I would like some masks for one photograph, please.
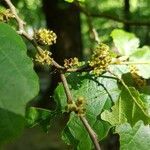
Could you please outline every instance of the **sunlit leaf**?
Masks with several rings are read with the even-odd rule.
[[[112,108],[112,111],[105,110],[101,115],[102,119],[109,122],[113,126],[121,124],[125,122],[127,122],[131,124],[132,125],[134,125],[137,121],[142,120],[146,124],[148,124],[150,121],[149,107],[144,102],[141,98],[139,92],[134,88],[129,88],[129,92],[127,89],[123,88],[121,94],[120,93],[120,97],[118,100]]]
[[[150,129],[149,125],[144,125],[142,121],[140,121],[136,123],[134,127],[131,127],[131,125],[127,123],[121,125],[116,127],[116,133],[118,133],[120,137],[120,149],[123,150],[148,150],[150,146]]]
[[[131,55],[139,46],[139,40],[133,33],[129,33],[124,31],[120,29],[114,29],[111,34],[111,36],[113,39],[113,41],[120,55],[127,56]]]
[[[137,49],[137,51],[136,51],[129,57],[129,61],[131,62],[137,67],[138,71],[137,73],[144,78],[148,79],[149,77],[150,79],[150,48],[148,46],[144,46],[144,47]],[[135,65],[134,63],[135,61]]]

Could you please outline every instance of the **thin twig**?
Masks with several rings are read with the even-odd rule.
[[[94,36],[95,41],[98,43],[100,43],[100,41],[97,30],[93,27],[92,30],[92,32]]]
[[[99,40],[98,34],[96,30],[93,26],[92,21],[90,16],[86,15],[87,19],[87,21],[89,28],[89,32],[91,33],[90,38],[95,41],[95,42],[100,43],[100,38]]]
[[[67,97],[67,103],[70,104],[73,102],[73,98],[68,85],[65,75],[62,73],[60,75],[62,83],[64,87],[65,93]]]
[[[22,33],[24,29],[25,22],[19,17],[16,11],[16,9],[10,0],[4,0],[8,6],[15,17],[15,18],[18,23],[19,28],[19,32]]]
[[[34,38],[28,34],[24,29],[21,34],[20,32],[19,34],[24,36],[25,38],[34,43]]]
[[[89,124],[87,120],[84,116],[80,116],[80,119],[84,125],[88,132],[95,146],[95,149],[97,150],[101,150],[99,143],[97,139],[97,135],[96,134],[93,130]]]
[[[97,137],[96,133],[94,131],[91,127],[87,120],[84,116],[80,116],[79,115],[80,119],[88,132],[90,136],[91,140],[92,140],[96,150],[101,150]],[[67,97],[67,101],[68,103],[72,103],[73,102],[73,98],[68,85],[65,75],[62,73],[60,74],[61,78],[65,91]]]
[[[56,67],[54,68],[56,68],[60,70],[65,70],[66,68],[57,63],[55,60],[52,60],[52,65]]]

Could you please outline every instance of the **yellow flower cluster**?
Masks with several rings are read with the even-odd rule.
[[[134,81],[135,86],[139,88],[144,87],[142,86],[146,86],[146,80],[144,79],[138,75],[138,68],[134,65],[130,65],[130,72]]]
[[[68,104],[67,110],[72,111],[70,112],[74,111],[78,116],[84,116],[85,114],[86,109],[85,108],[85,98],[83,97],[78,97],[77,101],[75,102],[71,102],[73,103]]]
[[[0,12],[0,21],[5,21],[3,22],[7,21],[6,22],[10,20],[11,18],[15,18],[14,14],[11,14],[13,13],[9,10],[11,9],[6,9]]]
[[[94,51],[91,59],[89,62],[89,66],[91,66],[93,68],[92,73],[98,76],[99,75],[106,70],[109,65],[110,64],[112,59],[109,51],[109,47],[105,44],[101,43],[101,45],[100,43]]]
[[[43,65],[45,64],[50,65],[51,65],[52,61],[52,60],[51,56],[50,58],[51,54],[49,51],[45,50],[42,50],[42,49],[36,54],[35,59],[35,61]]]
[[[44,45],[49,45],[49,46],[56,43],[57,36],[53,31],[45,29],[40,29],[36,32],[35,33],[35,38],[39,44]]]
[[[74,57],[75,58],[65,59],[64,62],[64,67],[68,69],[69,68],[75,67],[79,66],[79,63],[78,58]]]

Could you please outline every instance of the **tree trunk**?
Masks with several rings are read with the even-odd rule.
[[[43,9],[45,13],[46,17],[47,24],[48,28],[49,28],[55,31],[58,37],[56,45],[54,46],[52,50],[53,52],[53,56],[55,59],[57,61],[62,64],[64,58],[75,57],[75,56],[80,57],[82,56],[82,47],[81,36],[80,19],[79,12],[78,8],[74,5],[73,4],[69,4],[61,0],[43,0]]]
[[[130,0],[124,0],[124,16],[125,20],[130,20],[131,19],[130,16],[131,18],[130,13]],[[130,31],[130,25],[125,23],[124,25],[124,29],[127,31]]]
[[[71,4],[67,3],[62,0],[43,0],[43,10],[45,14],[48,28],[54,31],[57,35],[57,41],[56,43],[51,49],[53,55],[52,56],[58,63],[63,64],[64,59],[66,58],[75,57],[82,58],[82,47],[80,21],[80,16],[78,8],[73,4]],[[46,102],[49,98],[51,94],[52,95],[55,88],[56,88],[57,84],[59,81],[59,77],[56,73],[52,76],[52,80],[51,84],[45,93],[44,97],[43,98]],[[43,102],[44,104],[45,106],[45,102]]]

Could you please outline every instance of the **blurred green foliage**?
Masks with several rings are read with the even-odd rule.
[[[27,21],[29,31],[30,31],[30,25],[34,28],[38,28],[46,25],[44,14],[42,10],[42,0],[14,0],[14,3],[17,7],[22,15],[23,19]],[[95,1],[87,0],[79,0],[80,4],[81,5],[89,12],[91,12],[97,14],[101,14],[103,13],[120,19],[124,19],[125,14],[124,9],[124,5],[125,5],[123,0],[93,0]],[[124,28],[124,24],[107,18],[102,18],[92,17],[91,19],[91,23],[98,33],[101,42],[104,42],[109,43],[112,41],[109,35],[110,35],[111,31],[116,28],[120,28],[122,29]],[[130,20],[133,21],[148,21],[150,17],[150,10],[149,12],[150,5],[149,0],[130,0]],[[91,50],[94,46],[94,44],[92,40],[90,40],[89,33],[89,29],[88,20],[86,16],[81,11],[81,21],[82,37],[84,49],[83,53],[85,57],[85,58],[89,56],[91,52]],[[149,32],[150,28],[149,26],[130,26],[130,32],[133,32],[140,38],[141,42],[141,46],[143,45],[147,45],[149,44],[150,34]],[[70,3],[74,2],[74,0],[63,0]],[[60,1],[58,1],[59,4],[63,3]],[[66,6],[67,8],[67,4],[66,2]],[[50,12],[51,14],[51,9]]]
[[[84,4],[85,10],[86,8],[88,12],[99,14],[104,13],[102,14],[107,14],[110,16],[115,17],[121,19],[123,19],[125,14],[124,9],[124,1],[122,0],[112,0],[114,1],[108,0],[96,0],[94,1],[86,0]],[[109,35],[110,35],[111,31],[116,28],[124,29],[124,24],[116,21],[105,18],[94,18],[94,17],[90,20],[92,20],[92,24],[93,26],[97,31],[100,38],[100,41],[103,42],[109,43],[112,41]],[[131,21],[138,21],[142,22],[144,21],[148,21],[150,17],[150,13],[149,8],[150,8],[150,4],[149,0],[130,0],[130,15]],[[141,42],[141,46],[143,45],[147,45],[150,43],[149,38],[150,40],[150,36],[149,29],[150,31],[150,26],[130,26],[130,32],[133,32],[140,38]],[[93,45],[93,41],[91,45],[89,42],[89,31],[87,22],[86,18],[84,14],[81,14],[82,26],[82,32],[84,48],[85,49],[84,53],[87,55],[89,51],[89,47],[90,49]]]
[[[19,14],[23,15],[21,16],[27,23],[27,25],[32,26],[34,28],[38,28],[42,26],[45,26],[46,22],[45,24],[45,19],[42,9],[42,0],[15,0],[14,5],[15,3],[15,5],[18,9],[19,10]]]

